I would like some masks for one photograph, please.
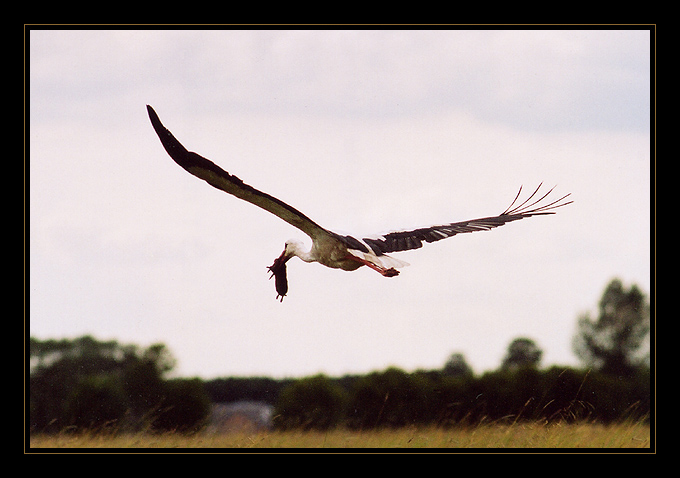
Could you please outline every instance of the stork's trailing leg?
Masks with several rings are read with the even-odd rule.
[[[378,272],[385,277],[393,277],[398,275],[399,271],[393,267],[387,268],[381,267],[367,260],[354,256],[349,256],[354,260],[363,264]]]

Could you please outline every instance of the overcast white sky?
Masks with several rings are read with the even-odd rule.
[[[544,352],[542,365],[577,365],[570,346],[579,313],[595,309],[604,287],[615,276],[650,293],[650,31],[516,31],[287,31],[39,30],[30,32],[29,116],[30,334],[41,339],[87,335],[145,346],[162,341],[178,360],[176,375],[204,377],[264,375],[276,377],[370,372],[394,365],[408,371],[441,367],[452,352],[462,353],[477,373],[497,368],[513,338],[531,337]],[[167,156],[149,122],[144,105],[153,105],[163,122],[187,148],[205,156],[253,186],[278,197],[329,229],[360,235],[500,214],[509,204],[520,186],[557,185],[555,194],[572,193],[575,202],[552,216],[525,219],[488,232],[461,235],[394,256],[411,263],[397,278],[385,278],[366,268],[350,273],[296,260],[288,262],[289,296],[280,304],[266,270],[290,238],[310,239],[275,216],[213,188],[181,169]]]

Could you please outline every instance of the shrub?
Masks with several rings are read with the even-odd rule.
[[[159,410],[152,418],[152,428],[156,430],[188,432],[196,431],[204,426],[210,410],[210,401],[201,380],[197,379],[176,379],[165,382],[163,389],[163,398]]]
[[[346,393],[341,387],[324,375],[318,375],[293,382],[282,390],[275,408],[274,426],[283,429],[296,428],[322,430],[326,430],[337,425],[343,417],[346,401]]]
[[[78,429],[100,430],[105,427],[117,425],[127,410],[126,399],[119,380],[114,375],[92,375],[81,378],[72,392],[66,400],[64,406],[65,412],[69,425],[74,426]]]
[[[409,374],[397,368],[389,368],[383,372],[372,373],[359,380],[355,385],[350,404],[348,425],[353,428],[369,428],[385,426],[394,427],[422,423],[428,419],[429,403],[431,395],[431,387],[426,377],[416,374]]]

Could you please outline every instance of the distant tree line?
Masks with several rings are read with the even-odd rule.
[[[321,375],[296,379],[279,380],[266,377],[222,378],[203,382],[198,379],[166,379],[176,362],[164,345],[156,344],[144,349],[111,341],[102,342],[88,336],[70,340],[30,340],[28,427],[33,432],[62,432],[66,430],[193,431],[201,429],[208,419],[211,404],[247,400],[265,402],[275,406],[274,425],[279,428],[324,429],[341,426],[357,429],[419,425],[459,426],[487,422],[596,420],[603,423],[629,419],[648,419],[651,406],[650,391],[651,385],[649,345],[650,311],[646,298],[635,285],[627,290],[619,280],[613,280],[605,289],[596,319],[585,313],[580,317],[573,345],[584,366],[580,369],[556,366],[543,370],[539,368],[542,352],[533,339],[522,337],[512,340],[498,369],[476,377],[462,354],[454,352],[439,370],[423,370],[408,373],[395,367],[367,374],[333,378]]]
[[[623,378],[592,371],[560,367],[538,370],[534,366],[488,372],[479,377],[469,376],[448,376],[439,370],[408,372],[393,368],[359,377],[335,379],[321,375],[301,379],[283,389],[276,404],[275,426],[282,429],[298,428],[322,430],[338,426],[360,429],[417,425],[462,426],[488,422],[510,423],[527,420],[549,423],[584,420],[606,423],[625,420],[648,420],[650,411],[650,380],[649,369],[642,369],[631,376]],[[348,389],[343,384],[353,383]]]
[[[144,349],[131,345],[122,345],[114,341],[98,341],[89,335],[72,340],[45,340],[30,339],[28,425],[31,432],[61,432],[69,430],[149,430],[153,431],[170,430],[188,431],[198,429],[209,412],[210,400],[202,381],[197,379],[165,379],[164,375],[174,367],[175,361],[164,345],[156,344]]]

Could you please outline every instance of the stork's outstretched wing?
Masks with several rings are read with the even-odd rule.
[[[542,184],[540,184],[533,194],[522,203],[513,208],[522,191],[521,186],[514,201],[504,212],[497,216],[476,219],[443,225],[421,228],[409,231],[392,232],[377,237],[363,238],[362,241],[372,248],[375,254],[382,254],[420,248],[424,242],[435,242],[462,233],[490,230],[510,222],[533,216],[540,215],[554,214],[553,210],[574,201],[561,202],[571,195],[567,194],[559,199],[541,206],[538,205],[551,193],[554,188],[551,189],[539,199],[527,205],[538,192]]]
[[[193,175],[207,182],[217,188],[262,208],[275,215],[314,238],[331,234],[299,211],[269,194],[260,191],[246,184],[239,178],[230,174],[209,160],[193,152],[188,151],[172,134],[169,130],[164,127],[155,111],[151,106],[147,105],[147,110],[152,124],[164,147],[173,160],[183,168]]]
[[[487,230],[524,218],[539,215],[554,214],[553,210],[573,201],[563,202],[570,194],[544,205],[538,205],[552,192],[552,188],[539,199],[529,204],[541,187],[541,185],[521,204],[513,208],[522,191],[521,187],[510,207],[498,216],[488,217],[406,231],[392,232],[376,237],[369,237],[359,240],[353,237],[338,235],[323,228],[296,209],[268,194],[251,187],[235,176],[228,173],[209,160],[193,152],[188,151],[162,124],[152,106],[146,105],[151,122],[163,145],[174,161],[190,173],[204,180],[213,186],[268,211],[301,230],[314,239],[324,238],[344,243],[348,248],[367,253],[371,252],[378,256],[388,253],[420,248],[424,242],[433,242],[462,233]]]

